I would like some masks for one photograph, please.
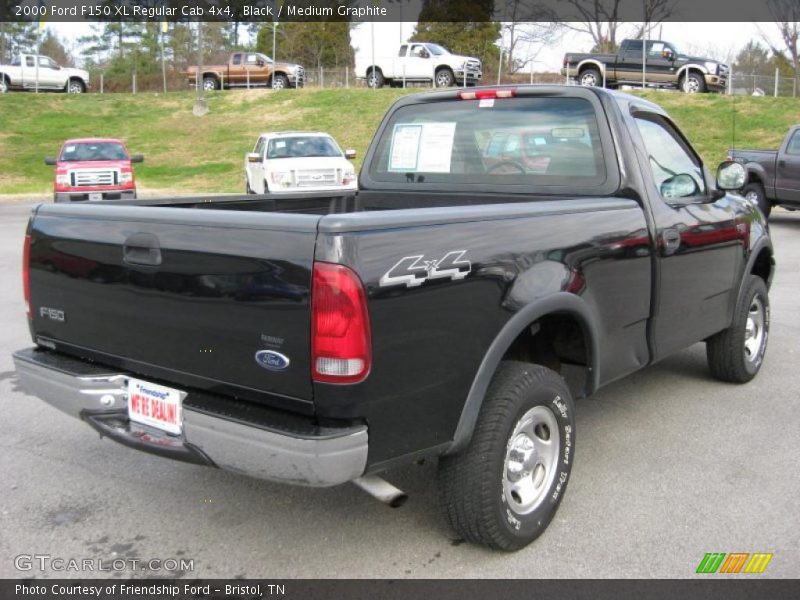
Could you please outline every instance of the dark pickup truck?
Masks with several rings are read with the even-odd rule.
[[[643,64],[647,86],[677,88],[689,93],[700,93],[710,91],[724,91],[728,80],[729,66],[714,59],[682,55],[672,43],[656,40],[641,40],[625,39],[616,54],[568,53],[564,56],[561,74],[576,80],[582,86],[603,86],[614,88],[625,84],[642,85]]]
[[[13,355],[21,384],[52,405],[84,421],[104,436],[143,451],[276,481],[309,486],[330,486],[352,481],[391,504],[399,504],[404,495],[376,474],[425,457],[438,457],[441,504],[451,525],[463,538],[504,550],[520,549],[544,531],[563,498],[576,455],[575,399],[700,341],[706,342],[711,375],[726,382],[747,382],[758,373],[767,346],[773,253],[764,217],[749,201],[723,190],[742,188],[745,172],[740,163],[722,163],[715,179],[663,109],[645,100],[605,90],[562,86],[522,86],[441,91],[403,97],[386,114],[365,156],[358,193],[150,200],[84,205],[40,205],[33,211],[25,240],[23,282],[34,346]],[[524,163],[488,149],[503,132],[532,144]]]
[[[800,209],[800,124],[789,129],[778,151],[756,150],[743,150],[731,149],[728,154],[730,159],[742,163],[748,171],[747,183],[742,191],[743,196],[756,203],[768,217],[773,205],[781,205],[791,210]]]

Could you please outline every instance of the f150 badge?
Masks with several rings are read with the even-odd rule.
[[[417,287],[432,279],[450,279],[454,281],[464,279],[471,271],[471,261],[462,258],[467,250],[449,251],[442,259],[428,259],[423,255],[416,255],[404,257],[400,260],[379,279],[379,286],[384,287],[399,285],[404,285],[409,288]]]

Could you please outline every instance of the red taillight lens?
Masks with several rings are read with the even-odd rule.
[[[22,274],[23,292],[27,315],[30,320],[32,318],[32,314],[30,304],[30,291],[29,268],[30,257],[31,237],[30,235],[26,235],[24,240]]]
[[[511,98],[516,96],[516,88],[503,88],[499,89],[482,89],[471,91],[461,90],[457,93],[460,100],[476,100],[502,98]]]
[[[315,381],[330,383],[358,383],[367,377],[371,366],[371,332],[365,292],[362,283],[354,272],[345,266],[327,263],[316,262],[313,267],[311,342],[312,376]]]

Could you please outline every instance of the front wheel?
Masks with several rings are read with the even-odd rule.
[[[463,538],[492,548],[510,551],[521,549],[542,534],[553,517],[565,493],[574,458],[575,431],[574,403],[569,389],[560,375],[542,366],[513,361],[504,361],[494,376],[481,409],[471,442],[460,454],[441,458],[438,471],[440,504],[451,526]]]
[[[765,217],[769,217],[771,210],[771,204],[766,197],[763,186],[757,182],[753,182],[746,185],[742,190],[742,195],[747,199],[756,204],[763,213]]]
[[[700,74],[695,72],[691,72],[683,78],[681,84],[681,89],[687,93],[702,93],[706,92],[706,85],[704,77]]]
[[[763,278],[748,274],[743,292],[735,310],[733,321],[729,328],[718,333],[707,340],[707,358],[711,374],[719,380],[735,383],[745,383],[753,379],[761,368],[767,346],[770,322],[770,308],[767,288]]]
[[[276,74],[272,79],[272,89],[285,89],[289,87],[289,80],[285,75],[281,74]]]
[[[66,92],[73,94],[79,94],[85,92],[85,86],[83,82],[77,79],[71,79],[68,83]]]
[[[436,87],[453,87],[455,80],[454,75],[450,69],[443,68],[436,72],[435,77],[435,81]]]

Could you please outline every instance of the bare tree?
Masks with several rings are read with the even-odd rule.
[[[503,40],[508,42],[506,48],[507,55],[506,62],[508,72],[512,73],[522,69],[532,62],[544,47],[557,41],[563,33],[563,25],[555,20],[555,15],[552,10],[543,6],[541,2],[536,0],[509,0],[505,5],[505,9],[502,15],[502,34]]]
[[[769,8],[779,32],[785,48],[777,48],[769,40],[765,38],[776,56],[780,56],[790,64],[794,72],[794,93],[796,94],[800,85],[800,48],[798,44],[800,37],[800,3],[796,0],[768,0]]]
[[[644,0],[643,11],[643,16],[644,20],[642,25],[639,25],[632,37],[638,39],[643,39],[646,32],[649,38],[654,28],[673,15],[674,4],[674,0]]]

